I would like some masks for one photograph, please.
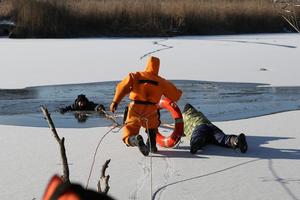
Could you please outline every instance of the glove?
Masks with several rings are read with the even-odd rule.
[[[101,104],[98,104],[95,108],[96,111],[101,112],[105,111],[105,107]]]
[[[66,112],[66,109],[64,108],[60,108],[59,111],[62,115],[63,114]]]
[[[110,106],[110,110],[113,114],[115,111],[116,109],[117,111],[118,103],[114,102],[112,102]]]

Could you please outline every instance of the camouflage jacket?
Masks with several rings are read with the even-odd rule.
[[[211,124],[211,123],[202,112],[199,111],[193,107],[190,107],[181,114],[183,114],[184,126],[184,133],[187,138],[190,139],[192,135],[194,129],[198,126],[202,124]]]

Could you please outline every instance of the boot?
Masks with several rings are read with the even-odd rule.
[[[139,150],[144,156],[148,156],[149,154],[149,149],[145,144],[141,135],[136,135],[134,136],[130,136],[128,139],[129,144],[132,146],[137,146]]]
[[[156,146],[156,137],[157,129],[149,129],[149,139],[148,137],[147,142],[146,144],[148,148],[149,148],[151,153],[156,153],[158,150]]]
[[[237,136],[232,136],[230,139],[230,145],[233,149],[237,149],[238,148],[242,153],[246,153],[248,148],[246,140],[246,136],[242,133]]]

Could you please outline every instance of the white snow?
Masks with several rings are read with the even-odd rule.
[[[146,57],[142,57],[150,53],[161,58],[161,75],[169,79],[265,83],[277,86],[299,86],[300,34],[268,34],[266,35],[252,35],[162,38],[138,39],[116,39],[112,38],[53,40],[22,40],[0,39],[0,88],[20,88],[41,85],[96,82],[122,79],[128,72],[144,69]],[[300,111],[287,112],[248,119],[214,123],[227,133],[237,134],[243,131],[247,136],[249,151],[245,154],[214,146],[208,146],[196,155],[189,154],[189,142],[184,140],[177,149],[159,148],[160,152],[152,157],[152,199],[248,199],[271,199],[300,199],[300,131],[298,126]],[[62,174],[59,148],[49,128],[16,127],[0,125],[0,200],[21,199],[40,199],[51,176],[56,173]],[[117,199],[151,199],[150,187],[151,183],[150,157],[143,157],[136,148],[128,148],[121,141],[121,133],[111,133],[106,136],[100,146],[89,187],[95,189],[101,168],[106,159],[112,158],[107,172],[111,177],[109,194]],[[108,131],[109,127],[76,129],[57,129],[59,135],[64,137],[70,169],[70,181],[86,184],[95,149],[102,136]]]
[[[161,67],[160,74],[170,79],[178,79],[236,82],[251,82],[268,83],[274,85],[300,85],[300,80],[298,76],[300,34],[273,34],[271,35],[247,35],[203,37],[184,37],[164,39],[159,38],[141,39],[78,39],[56,40],[18,40],[0,39],[0,57],[1,63],[0,88],[21,88],[29,86],[69,83],[79,83],[120,80],[130,71],[144,70],[145,60],[140,58],[152,52],[161,58]],[[261,67],[268,71],[260,71]]]

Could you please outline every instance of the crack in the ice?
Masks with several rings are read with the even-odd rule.
[[[138,179],[137,179],[135,188],[134,189],[131,193],[130,191],[129,198],[131,200],[136,200],[138,199],[138,195],[141,190],[143,187],[146,181],[150,174],[150,169],[148,165],[147,167],[147,159],[144,157],[143,157],[138,164],[139,164],[140,167],[141,165],[142,173]]]
[[[158,188],[162,187],[162,186],[167,184],[168,183],[170,178],[173,176],[174,176],[175,172],[174,162],[169,158],[168,157],[164,157],[163,160],[164,160],[166,165],[165,164],[164,180],[162,184],[158,186]],[[159,193],[158,197],[157,195],[157,200],[161,200],[160,199],[162,196],[164,189]]]
[[[289,195],[291,199],[296,200],[298,199],[291,189],[288,187],[287,183],[288,183],[287,179],[284,179],[279,176],[275,170],[273,165],[273,161],[274,160],[270,159],[268,161],[269,168],[276,181],[280,184],[287,194],[288,195]]]
[[[197,179],[212,175],[218,174],[225,171],[250,163],[255,162],[261,160],[260,158],[251,160],[229,167],[219,170],[209,173],[202,175],[197,176],[190,178],[185,179],[177,181],[176,181],[172,183],[167,184],[161,187],[156,190],[152,197],[152,200],[154,200],[156,199],[156,195],[167,188],[167,187],[181,183]]]
[[[146,57],[157,52],[169,49],[174,48],[173,46],[166,45],[159,42],[166,41],[169,39],[161,39],[163,40],[155,41],[153,43],[154,45],[158,45],[162,47],[162,48],[149,52],[140,57],[140,61],[141,60]]]

